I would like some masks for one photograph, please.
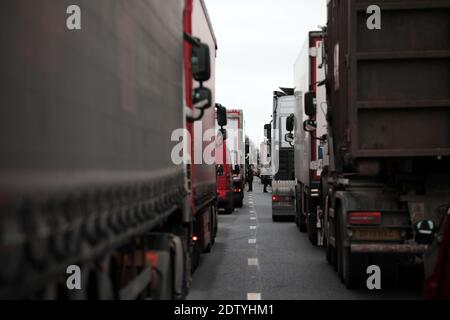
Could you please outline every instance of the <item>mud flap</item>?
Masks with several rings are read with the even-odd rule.
[[[160,300],[169,300],[173,298],[174,286],[174,273],[172,261],[172,240],[173,236],[169,234],[163,234],[153,233],[147,235],[147,248],[152,248],[146,254],[146,259],[152,268],[151,283],[151,299]]]
[[[188,275],[185,274],[185,255],[183,251],[183,246],[182,242],[180,238],[176,236],[172,236],[172,250],[174,254],[174,281],[173,285],[174,295],[174,299],[184,299],[184,277]]]

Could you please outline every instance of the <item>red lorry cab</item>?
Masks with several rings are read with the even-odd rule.
[[[234,197],[232,165],[231,164],[229,150],[227,146],[227,140],[221,140],[216,147],[216,163],[217,185],[217,199],[218,209],[219,213],[231,214],[234,210],[233,197]]]

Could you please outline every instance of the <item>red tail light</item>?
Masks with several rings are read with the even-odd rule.
[[[240,193],[241,191],[241,189],[234,189],[234,192],[236,192]]]
[[[289,202],[293,201],[293,197],[289,196],[283,196],[273,195],[272,197],[272,201],[275,202]]]
[[[362,225],[381,224],[381,212],[352,212],[348,214],[348,222],[349,224]]]

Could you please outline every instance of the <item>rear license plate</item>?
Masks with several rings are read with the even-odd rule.
[[[382,230],[372,229],[368,230],[362,229],[356,229],[358,230],[353,230],[353,234],[352,239],[355,240],[367,240],[367,241],[371,240],[388,241],[401,240],[402,238],[400,231],[401,230],[390,230],[386,229]]]

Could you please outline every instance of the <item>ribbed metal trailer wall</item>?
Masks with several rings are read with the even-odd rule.
[[[369,15],[366,10],[374,1],[360,0],[331,0],[328,5],[329,19],[327,44],[328,60],[328,73],[330,105],[329,116],[331,121],[337,165],[339,167],[358,158],[444,156],[450,155],[450,0],[432,0],[410,1],[388,0],[377,1],[377,5],[381,8],[381,30],[370,30],[366,25]]]

